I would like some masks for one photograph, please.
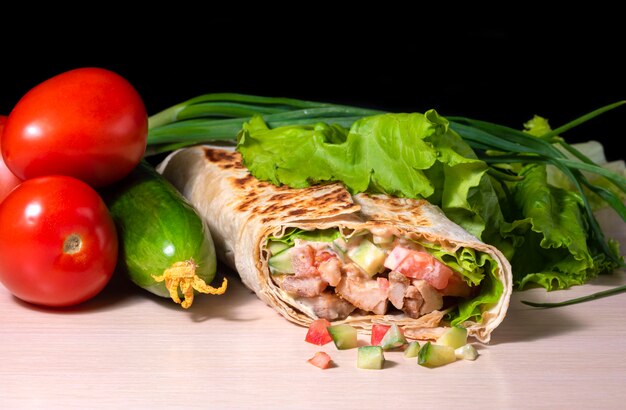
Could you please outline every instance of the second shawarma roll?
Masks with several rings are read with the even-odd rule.
[[[435,340],[448,326],[461,325],[480,342],[489,342],[492,332],[505,318],[512,289],[511,265],[498,249],[481,241],[448,219],[439,208],[426,201],[367,194],[351,195],[341,183],[331,183],[296,189],[258,180],[244,167],[240,154],[230,147],[195,146],[172,152],[157,168],[196,208],[207,221],[220,259],[238,273],[243,283],[268,305],[290,321],[307,327],[316,318],[326,318],[333,324],[348,323],[365,332],[370,331],[373,323],[397,324],[410,339]]]

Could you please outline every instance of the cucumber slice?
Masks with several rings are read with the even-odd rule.
[[[374,369],[378,370],[383,368],[385,361],[383,350],[382,346],[359,346],[357,354],[357,367],[363,369]]]
[[[418,341],[411,341],[408,345],[404,351],[404,357],[406,358],[410,358],[417,357],[420,349],[420,345]]]
[[[394,323],[387,331],[381,340],[380,345],[384,350],[388,350],[393,348],[400,347],[407,343],[407,341],[404,335],[398,325]]]
[[[474,346],[470,344],[466,344],[456,349],[455,350],[455,355],[457,359],[471,360],[475,360],[478,356],[478,353]]]
[[[455,349],[459,348],[467,343],[467,329],[459,326],[454,326],[449,328],[437,339],[436,343],[439,344],[449,346]]]
[[[452,347],[443,345],[433,344],[428,342],[422,346],[418,354],[418,364],[422,366],[432,368],[442,366],[456,361],[455,351]]]
[[[341,237],[334,240],[333,239],[332,245],[333,249],[338,252],[342,254],[342,255],[346,253],[348,248],[346,240]]]
[[[357,347],[357,329],[347,324],[339,324],[337,325],[329,326],[327,329],[331,336],[336,347],[340,350],[344,350],[353,348]]]
[[[276,241],[270,240],[267,245],[267,249],[270,253],[270,255],[275,255],[286,249],[290,247],[290,245],[286,243],[280,241]]]
[[[271,274],[294,274],[295,272],[292,264],[291,255],[291,248],[287,248],[271,257],[268,262],[270,269]]]
[[[366,239],[362,239],[358,246],[347,251],[347,256],[371,277],[380,272],[382,268],[387,255],[383,250]]]

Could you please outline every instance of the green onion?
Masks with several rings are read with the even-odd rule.
[[[521,302],[529,306],[536,307],[548,308],[565,306],[580,303],[605,297],[621,293],[626,292],[626,285],[625,285],[598,292],[588,295],[559,302],[534,302],[522,300]]]

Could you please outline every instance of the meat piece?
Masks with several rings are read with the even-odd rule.
[[[420,309],[420,315],[423,315],[439,309],[443,307],[443,297],[441,293],[436,289],[430,286],[428,282],[424,280],[413,280],[412,283],[417,289],[421,295],[424,301]]]
[[[392,305],[398,309],[402,309],[404,304],[405,295],[407,288],[410,284],[410,280],[405,276],[395,271],[391,271],[388,276],[389,284],[388,294],[388,298]]]
[[[330,321],[344,319],[355,310],[355,306],[333,293],[326,291],[315,297],[307,298],[308,297],[299,298],[298,300],[311,308],[318,317],[326,319]]]
[[[410,317],[415,319],[420,317],[420,310],[424,302],[421,294],[415,286],[409,284],[406,288],[404,296],[403,305],[401,309]]]
[[[308,245],[298,246],[292,248],[291,253],[292,266],[293,266],[296,277],[310,277],[319,275],[315,262],[316,252],[314,248]]]
[[[384,314],[387,309],[387,293],[382,291],[379,286],[378,281],[364,274],[352,264],[348,264],[344,266],[345,274],[335,289],[336,293],[357,307],[366,311],[376,314]]]
[[[288,292],[303,297],[312,297],[320,295],[325,290],[328,285],[329,284],[320,277],[298,277],[289,275],[285,275],[284,279],[279,282],[279,287]]]
[[[308,244],[303,244],[295,247],[291,250],[291,259],[294,270],[294,275],[285,277],[277,281],[280,287],[284,290],[302,297],[314,297],[319,295],[330,284],[336,285],[339,281],[341,276],[340,263],[336,256]]]
[[[318,268],[319,273],[322,279],[326,281],[329,285],[334,286],[338,284],[341,279],[341,264],[337,257],[332,257],[321,262]]]

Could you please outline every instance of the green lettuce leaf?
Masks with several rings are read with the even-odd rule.
[[[238,138],[237,148],[250,172],[258,178],[293,187],[304,187],[321,182],[342,181],[351,193],[368,192],[384,193],[400,197],[425,198],[435,194],[435,185],[440,181],[432,181],[427,173],[441,163],[453,168],[462,167],[456,172],[463,172],[468,181],[462,188],[475,184],[488,167],[481,161],[466,157],[454,151],[456,143],[443,137],[448,133],[448,121],[432,110],[424,113],[388,114],[366,117],[354,123],[349,131],[339,126],[320,123],[310,126],[287,126],[270,129],[259,116],[245,124]]]
[[[423,198],[442,209],[447,217],[481,240],[498,248],[512,263],[515,287],[520,290],[534,283],[549,290],[561,289],[586,282],[600,273],[612,271],[617,266],[590,235],[588,216],[575,190],[550,185],[545,165],[511,164],[511,170],[523,177],[517,181],[495,179],[498,173],[488,173],[491,169],[456,132],[449,128],[447,120],[432,110],[422,113],[385,114],[365,117],[355,122],[350,129],[323,123],[287,126],[270,129],[261,117],[254,117],[245,124],[238,137],[237,149],[242,155],[244,163],[253,175],[260,179],[299,188],[319,183],[341,181],[353,195],[360,192],[383,193],[400,197]],[[490,303],[497,292],[488,285],[494,281],[487,279],[482,302],[464,307],[462,316],[470,318],[483,303]],[[527,133],[542,135],[550,129],[546,120],[539,116],[525,124]],[[609,245],[617,250],[617,244],[609,240]],[[466,277],[472,284],[477,281]]]
[[[270,129],[260,117],[254,117],[244,125],[239,135],[237,148],[250,172],[259,179],[270,181],[275,184],[300,188],[323,182],[341,181],[353,195],[360,192],[383,193],[398,197],[425,198],[442,208],[449,218],[480,239],[484,235],[506,251],[513,248],[500,234],[499,227],[503,220],[498,197],[486,173],[488,166],[482,161],[477,159],[473,151],[458,134],[448,128],[448,122],[431,109],[424,114],[388,114],[366,117],[354,123],[350,130],[334,125],[324,124],[287,126]]]
[[[500,299],[504,290],[503,284],[499,281],[496,274],[497,264],[488,254],[469,248],[461,248],[453,253],[433,245],[425,245],[433,256],[460,274],[463,279],[471,286],[480,286],[480,291],[474,298],[467,300],[460,300],[456,308],[449,313],[447,319],[454,325],[459,324],[467,320],[478,322],[482,321],[482,312]]]
[[[546,165],[525,165],[520,174],[525,178],[511,186],[520,215],[509,227],[510,231],[525,239],[519,245],[511,262],[514,266],[514,282],[517,288],[522,289],[533,283],[541,286],[548,290],[561,289],[585,283],[605,270],[611,263],[603,252],[591,247],[587,237],[588,227],[587,215],[581,210],[581,198],[575,192],[548,185]]]

